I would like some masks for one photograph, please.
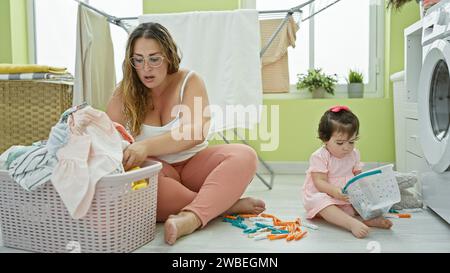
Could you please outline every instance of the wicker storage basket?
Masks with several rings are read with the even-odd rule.
[[[73,87],[72,83],[48,81],[2,80],[0,83],[0,154],[13,145],[29,145],[36,141],[47,139],[52,126],[57,122],[61,114],[68,108],[72,106],[72,93]]]
[[[130,252],[148,243],[154,238],[156,222],[157,184],[158,171],[163,167],[161,163],[154,161],[148,161],[145,166],[140,169],[121,174],[105,176],[96,184],[96,191],[90,208],[86,216],[81,219],[75,220],[70,215],[52,184],[49,181],[31,193],[25,190],[12,180],[7,171],[0,171],[0,213],[2,237],[4,246],[38,252]],[[147,187],[136,190],[131,190],[132,182],[146,178],[149,183]]]

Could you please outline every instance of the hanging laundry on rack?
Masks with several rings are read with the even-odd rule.
[[[287,21],[262,57],[262,82],[264,93],[270,93],[289,92],[290,87],[289,78],[288,53],[288,47],[290,46],[295,47],[296,33],[299,28],[292,16],[289,16]],[[261,42],[262,45],[266,45],[276,30],[280,25],[284,19],[268,19],[266,20],[260,20]]]
[[[208,11],[161,14],[147,14],[139,17],[139,23],[150,22],[157,22],[167,28],[183,55],[180,66],[197,72],[204,80],[211,105],[220,107],[221,112],[212,109],[211,132],[220,132],[226,129],[237,128],[249,128],[253,129],[255,124],[259,123],[260,115],[250,115],[234,119],[225,117],[227,106],[241,105],[245,107],[250,106],[257,110],[262,104],[261,60],[259,56],[260,46],[260,37],[258,15],[258,10],[246,10],[222,11]],[[244,113],[235,113],[240,116]]]
[[[115,76],[114,55],[109,23],[105,17],[97,14],[81,5],[78,6],[77,25],[75,77],[73,99],[73,105],[78,105],[85,101],[97,109],[105,110],[107,103],[115,88],[116,84]]]
[[[117,172],[121,173],[124,172],[122,161],[123,156],[121,138],[113,123],[105,113],[88,106],[75,112],[68,117],[68,124],[70,128],[69,139],[68,143],[58,150],[56,154],[58,161],[51,178],[52,183],[72,217],[76,219],[82,218],[88,211],[94,195],[96,184],[103,176]]]

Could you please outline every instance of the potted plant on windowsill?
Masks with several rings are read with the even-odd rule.
[[[364,85],[363,81],[364,79],[363,74],[357,71],[353,70],[350,69],[347,80],[348,86],[347,84],[348,92],[348,97],[351,98],[361,98],[363,97]]]
[[[298,78],[297,87],[298,90],[306,88],[311,92],[313,98],[324,98],[326,93],[334,95],[334,87],[337,82],[336,75],[327,75],[320,69],[309,69],[307,74],[297,74]]]

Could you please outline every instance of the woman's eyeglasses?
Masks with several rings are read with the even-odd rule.
[[[156,68],[162,65],[164,58],[165,57],[160,55],[156,55],[154,56],[146,56],[148,57],[135,56],[130,58],[130,62],[132,66],[136,69],[143,69],[145,65],[145,61],[151,67]]]

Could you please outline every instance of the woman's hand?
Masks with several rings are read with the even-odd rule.
[[[146,160],[147,156],[147,152],[146,145],[141,142],[136,142],[131,144],[125,149],[123,157],[123,164],[126,171],[134,167],[139,166]]]
[[[337,187],[335,187],[332,191],[330,195],[335,198],[339,200],[349,202],[349,198],[348,195],[342,193],[342,189],[341,189]]]

